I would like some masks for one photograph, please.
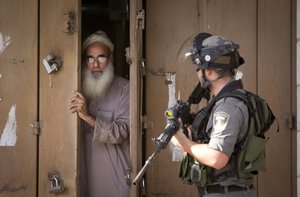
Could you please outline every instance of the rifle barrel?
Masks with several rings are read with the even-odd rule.
[[[153,151],[153,154],[148,158],[143,167],[133,181],[134,186],[135,185],[140,182],[140,181],[145,173],[147,169],[154,159],[157,154],[158,154],[160,150],[157,149],[154,153]]]

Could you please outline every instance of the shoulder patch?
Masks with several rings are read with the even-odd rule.
[[[213,127],[216,132],[220,132],[224,130],[226,128],[228,121],[230,117],[230,115],[224,112],[220,111],[221,112],[216,112],[213,116]]]

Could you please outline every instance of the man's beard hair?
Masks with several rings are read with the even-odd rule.
[[[114,76],[114,68],[112,62],[110,61],[107,67],[98,77],[94,77],[91,72],[85,66],[84,68],[82,85],[82,89],[83,93],[89,100],[94,99],[102,99],[106,94],[113,80]]]

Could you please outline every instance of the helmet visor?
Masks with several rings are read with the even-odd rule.
[[[194,44],[195,36],[198,34],[195,34],[191,36],[186,40],[184,42],[180,48],[177,54],[177,61],[181,63],[183,63],[187,61],[187,59],[191,59],[190,57],[194,55],[196,52],[195,46]]]
[[[209,37],[213,36],[212,35],[208,33],[204,32],[200,33],[197,33],[191,36],[184,42],[179,51],[177,56],[177,60],[181,61],[179,62],[183,62],[187,59],[191,59],[194,64],[199,64],[199,62],[195,61],[195,56],[198,56],[200,53],[201,48],[202,50],[203,41]]]

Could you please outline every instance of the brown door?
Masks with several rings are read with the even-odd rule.
[[[55,193],[65,196],[75,197],[79,194],[77,185],[78,181],[78,150],[77,146],[79,135],[77,114],[71,114],[69,110],[69,103],[73,90],[78,90],[80,79],[80,13],[81,15],[80,5],[78,0],[54,0],[50,1],[44,0],[40,0],[40,51],[39,56],[40,60],[39,71],[40,80],[39,81],[40,86],[39,91],[39,116],[41,127],[41,131],[39,141],[39,183],[39,189],[38,187],[39,196],[51,196]],[[56,63],[57,67],[61,66],[58,70],[49,73],[45,67],[45,59],[50,54],[54,59],[47,62],[50,64]],[[60,184],[57,186],[56,181]]]
[[[69,101],[72,90],[78,89],[79,76],[80,70],[79,64],[80,56],[80,36],[79,32],[80,6],[76,0],[62,1],[39,1],[35,0],[15,1],[1,1],[0,6],[0,100],[0,156],[0,196],[10,197],[19,196],[48,196],[58,193],[65,196],[77,196],[78,169],[77,165],[78,161],[77,152],[78,127],[76,114],[72,114],[68,111]],[[61,60],[61,68],[55,73],[56,60]],[[51,54],[55,59],[48,58],[45,65],[44,59]]]
[[[38,137],[35,132],[34,126],[38,116],[37,100],[38,84],[38,75],[37,71],[38,67],[37,56],[38,56],[37,45],[37,30],[38,26],[37,19],[37,14],[38,5],[37,0],[20,0],[12,1],[0,0],[0,96],[0,197],[36,196],[37,180],[37,147]]]
[[[233,1],[203,0],[177,1],[147,1],[146,49],[147,53],[146,58],[148,67],[146,93],[146,105],[148,121],[148,128],[146,132],[146,155],[153,153],[154,145],[151,139],[158,136],[163,130],[166,122],[163,114],[170,100],[170,82],[176,91],[176,98],[180,91],[180,98],[186,100],[197,80],[193,66],[189,63],[181,64],[175,60],[180,46],[187,37],[197,32],[204,31],[219,35],[223,35],[239,43],[241,47],[240,51],[247,62],[240,67],[244,75],[243,80],[246,88],[257,93],[268,100],[279,122],[280,132],[276,133],[276,127],[269,134],[270,139],[267,148],[266,156],[267,162],[267,171],[261,173],[255,181],[258,195],[259,197],[278,196],[292,196],[294,188],[292,188],[292,170],[292,127],[287,124],[292,116],[292,78],[291,43],[292,31],[291,22],[292,2],[280,0],[256,1]],[[161,152],[147,172],[147,196],[156,196],[160,195],[173,196],[196,196],[195,187],[182,184],[178,177],[179,162],[174,162],[174,152],[170,147]],[[166,82],[170,74],[177,79]]]
[[[295,97],[295,89],[293,89],[292,80],[295,76],[295,66],[292,61],[292,48],[294,47],[291,42],[293,33],[292,20],[292,1],[280,0],[273,1],[269,0],[264,1],[258,1],[258,13],[257,68],[257,92],[268,100],[273,108],[278,120],[280,128],[279,133],[273,132],[269,134],[270,138],[267,148],[266,156],[267,160],[267,171],[258,176],[257,186],[259,195],[264,197],[271,196],[277,197],[284,196],[296,196],[296,182],[295,171],[292,171],[292,166],[295,166],[296,158],[292,156],[292,150],[295,149],[295,144],[293,144],[295,137],[293,130],[292,115],[293,111],[296,107],[292,105],[293,94]]]

